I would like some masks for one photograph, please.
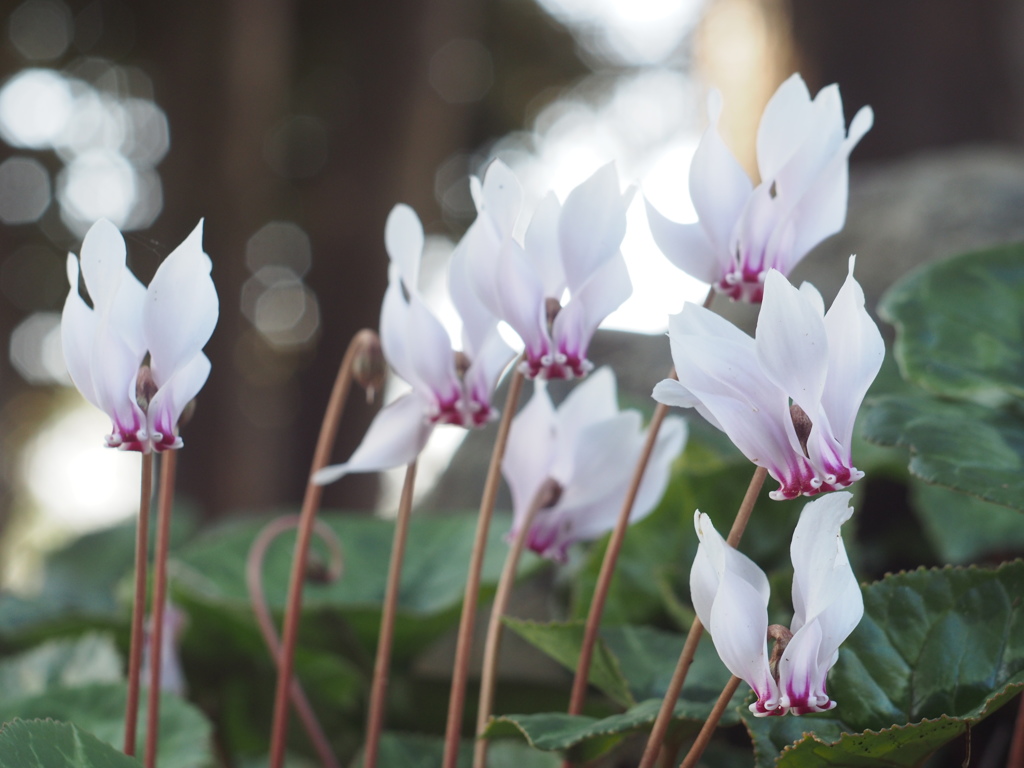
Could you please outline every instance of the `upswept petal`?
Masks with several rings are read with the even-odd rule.
[[[183,444],[182,439],[176,435],[178,422],[184,409],[203,387],[211,370],[211,364],[206,355],[200,352],[186,364],[177,368],[170,377],[161,386],[150,402],[147,412],[148,432],[154,448],[159,451],[174,448],[180,448]]]
[[[773,269],[766,275],[764,299],[758,316],[755,341],[757,359],[761,368],[772,382],[781,389],[814,420],[823,396],[829,361],[829,344],[823,320],[814,303],[810,301],[779,272]]]
[[[617,254],[626,230],[626,201],[619,189],[618,176],[613,162],[601,168],[569,194],[562,208],[558,228],[558,235],[565,278],[571,294],[579,291],[606,262]]]
[[[434,426],[424,418],[425,405],[416,393],[412,392],[402,396],[381,410],[374,419],[361,442],[347,462],[323,468],[313,475],[312,481],[319,485],[329,484],[348,474],[380,471],[408,464],[415,459],[426,444]]]
[[[502,461],[502,471],[511,492],[514,518],[513,531],[517,530],[528,511],[538,490],[550,474],[549,469],[555,449],[555,440],[557,431],[556,412],[546,388],[546,381],[536,381],[534,387],[534,393],[528,402],[511,421],[505,454]]]
[[[146,444],[145,416],[136,400],[136,379],[144,354],[133,350],[114,329],[109,316],[100,315],[97,320],[90,350],[92,382],[97,404],[112,419],[114,427],[107,444],[113,447],[124,446],[124,450],[142,450],[135,443]]]
[[[716,250],[704,228],[700,223],[683,224],[674,222],[661,214],[649,201],[645,199],[648,224],[653,238],[657,246],[673,265],[689,275],[710,285],[721,279],[721,267]]]
[[[574,368],[577,376],[584,374],[588,366],[587,355],[591,339],[602,321],[631,295],[632,287],[625,261],[620,253],[615,253],[611,258],[603,263],[593,275],[577,290],[555,318],[552,328],[553,341],[559,351],[567,356],[570,366]]]
[[[792,627],[795,631],[838,599],[853,576],[841,537],[841,527],[854,513],[849,505],[853,497],[849,492],[839,491],[821,497],[805,505],[793,535],[790,551],[794,567],[793,596],[795,611]]]
[[[591,374],[584,382],[573,388],[558,408],[559,426],[559,439],[562,445],[566,447],[573,445],[578,441],[581,430],[590,424],[615,417],[618,412],[617,386],[614,373],[610,367],[603,366]]]
[[[808,88],[799,73],[793,73],[774,93],[765,107],[758,129],[756,141],[757,162],[761,180],[773,179],[799,148],[806,135],[812,116],[812,101]]]
[[[679,417],[666,417],[660,429],[649,461],[638,490],[630,516],[630,522],[636,522],[647,516],[663,497],[669,481],[671,466],[682,451],[687,439],[688,431],[686,421]],[[641,438],[638,445],[637,456],[642,447],[643,439]]]
[[[421,381],[415,369],[410,348],[410,340],[408,336],[411,309],[403,291],[397,271],[391,276],[382,304],[379,325],[382,352],[389,364],[400,377],[418,389],[426,390],[427,386]]]
[[[471,364],[464,376],[464,386],[472,402],[487,407],[488,412],[480,415],[481,423],[489,419],[495,412],[490,407],[491,396],[502,373],[511,361],[515,354],[514,350],[505,343],[495,328],[472,358]]]
[[[826,665],[819,664],[819,658],[823,650],[821,628],[818,621],[813,620],[796,631],[783,652],[778,664],[780,700],[780,705],[797,715],[826,711],[835,707],[835,702],[830,700],[825,691],[824,685],[828,670],[834,660],[830,658]]]
[[[446,404],[459,400],[461,388],[455,368],[455,361],[450,338],[446,330],[416,294],[412,293],[409,300],[408,324],[405,330],[407,342],[408,359],[416,376],[408,383],[427,388],[421,394],[434,397]]]
[[[523,192],[520,183],[510,168],[499,159],[495,159],[488,166],[484,174],[481,189],[482,213],[486,212],[502,237],[511,237],[522,206]]]
[[[799,201],[813,182],[840,148],[845,137],[845,121],[838,86],[833,84],[820,90],[812,103],[808,123],[803,130],[804,135],[792,155],[779,169],[773,179],[781,206],[781,212],[785,212]]]
[[[419,271],[424,245],[424,233],[420,220],[412,208],[405,204],[397,204],[391,210],[385,223],[385,247],[391,261],[397,268],[407,290],[413,292],[419,290]]]
[[[689,192],[700,222],[713,246],[723,275],[732,263],[730,244],[734,227],[753,189],[751,180],[722,140],[718,132],[718,124],[722,108],[721,94],[713,89],[708,98],[709,125],[702,137],[691,163],[689,178]]]
[[[81,266],[83,277],[95,310],[101,314],[109,311],[114,302],[120,283],[127,271],[125,242],[119,230],[108,220],[100,219],[91,226],[83,240],[81,251]]]
[[[70,287],[63,309],[61,324],[61,338],[63,355],[72,381],[86,399],[96,407],[100,407],[94,388],[92,378],[92,341],[95,335],[96,319],[94,311],[88,307],[79,294],[79,264],[74,254],[69,253],[67,260],[67,271]]]
[[[498,315],[513,328],[523,341],[530,359],[538,359],[548,353],[550,341],[546,329],[546,315],[543,288],[539,278],[522,255],[521,247],[510,238],[503,243],[494,275],[501,287]]]
[[[836,440],[849,452],[857,413],[869,387],[879,372],[885,353],[884,342],[877,327],[866,311],[863,291],[853,276],[855,257],[850,258],[848,275],[824,319],[829,344],[828,373],[822,405],[829,418]]]
[[[758,694],[758,702],[750,708],[756,714],[766,714],[778,707],[778,690],[768,664],[767,642],[769,585],[766,575],[748,558],[729,546],[715,529],[708,516],[697,511],[695,515],[695,526],[700,542],[690,577],[692,599],[698,616],[709,632],[721,659],[733,674],[745,680]]]
[[[448,271],[449,294],[453,305],[462,321],[462,334],[463,350],[472,360],[480,353],[488,339],[497,328],[497,319],[475,292],[471,282],[468,250],[460,244],[453,252]]]
[[[557,446],[549,474],[564,487],[559,506],[566,508],[585,508],[600,500],[609,500],[614,507],[622,499],[609,499],[615,490],[626,485],[632,472],[631,462],[626,458],[638,453],[637,438],[640,433],[641,419],[637,411],[623,411],[610,418],[591,423],[578,431],[573,442],[566,444],[556,437]]]
[[[491,314],[500,317],[502,310],[500,285],[497,272],[503,244],[511,239],[510,235],[502,236],[486,212],[480,212],[456,247],[452,262],[457,261],[464,265],[467,279],[479,300]]]
[[[559,223],[562,213],[562,207],[554,193],[549,190],[534,212],[525,236],[524,247],[524,255],[537,274],[543,287],[544,296],[560,300],[567,285],[559,243]]]
[[[695,408],[701,416],[718,429],[724,431],[721,425],[714,416],[703,404],[699,398],[683,386],[675,379],[665,379],[655,385],[651,396],[658,402],[670,406],[689,408]]]
[[[142,320],[147,345],[151,358],[150,364],[156,384],[160,388],[181,368],[190,364],[211,337],[219,315],[218,297],[210,274],[212,265],[202,246],[203,224],[201,220],[192,232],[163,262],[157,270],[146,292]]]

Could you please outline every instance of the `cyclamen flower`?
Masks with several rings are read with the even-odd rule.
[[[852,516],[851,494],[840,491],[805,505],[791,541],[791,554],[794,570],[792,597],[795,613],[789,629],[773,625],[770,633],[778,642],[770,658],[767,650],[769,584],[766,575],[749,558],[732,548],[715,529],[708,515],[695,512],[695,526],[700,542],[690,576],[691,594],[697,616],[708,631],[724,664],[733,674],[747,682],[759,697],[749,708],[757,716],[812,713],[830,710],[837,705],[826,692],[826,675],[838,659],[838,647],[853,632],[863,616],[863,598],[847,557],[839,528]]]
[[[576,387],[556,410],[552,404],[544,382],[539,382],[530,401],[513,419],[502,468],[512,494],[514,514],[512,537],[522,524],[540,492],[546,492],[545,504],[535,516],[526,542],[537,553],[558,561],[566,561],[568,547],[575,542],[592,540],[613,529],[645,440],[645,434],[638,411],[618,411],[614,373],[605,366],[594,373],[587,381]],[[664,420],[630,515],[633,522],[645,517],[659,501],[667,485],[671,463],[682,450],[687,433],[684,420],[671,417]]]
[[[496,382],[514,354],[497,333],[497,319],[487,313],[454,266],[450,273],[451,299],[463,321],[462,353],[455,353],[447,331],[426,305],[417,287],[425,237],[418,217],[410,207],[399,204],[390,212],[385,229],[385,245],[391,261],[389,283],[382,306],[380,325],[381,347],[385,358],[397,374],[413,388],[377,413],[363,440],[346,463],[323,468],[313,476],[316,483],[328,484],[350,473],[378,471],[407,464],[417,457],[437,424],[452,424],[469,428],[485,424],[497,415],[490,401]]]
[[[474,289],[491,313],[508,323],[526,344],[522,371],[531,378],[568,379],[585,376],[593,367],[587,356],[590,341],[600,322],[628,298],[633,289],[619,247],[624,236],[629,195],[621,195],[614,165],[609,163],[573,190],[562,205],[550,191],[534,213],[521,245],[512,235],[522,204],[522,188],[508,167],[496,159],[487,169],[482,183],[473,177],[470,184],[479,215],[459,246],[457,260],[466,265]],[[570,297],[564,306],[560,303],[567,289]]]
[[[111,222],[100,219],[90,229],[83,242],[80,267],[93,307],[89,307],[79,294],[79,261],[72,253],[68,255],[67,270],[70,288],[62,313],[61,332],[64,358],[73,382],[85,398],[112,418],[112,431],[105,439],[108,447],[144,452],[182,448],[177,426],[183,410],[204,385],[212,366],[201,350],[213,333],[219,314],[218,298],[210,274],[212,264],[202,246],[203,221],[160,265],[147,289],[126,267],[126,250],[123,236]],[[149,362],[142,366],[148,351]]]
[[[765,281],[765,295],[753,339],[710,310],[690,304],[670,319],[670,343],[678,380],[664,380],[655,387],[653,397],[664,404],[696,408],[709,422],[726,433],[741,452],[754,463],[765,468],[781,485],[769,495],[777,501],[846,487],[864,476],[852,463],[851,448],[855,418],[866,391],[880,369],[884,353],[882,337],[864,307],[864,294],[853,276],[854,257],[850,257],[849,274],[826,315],[821,295],[807,282],[796,290],[778,270],[770,270]]]
[[[655,242],[672,263],[691,276],[708,283],[732,298],[756,303],[762,300],[764,278],[773,267],[785,275],[819,242],[841,230],[845,222],[848,196],[848,159],[851,152],[873,123],[873,111],[866,105],[855,114],[847,134],[838,86],[834,84],[822,89],[813,100],[800,74],[794,74],[780,86],[765,108],[757,135],[757,159],[761,182],[755,187],[717,132],[723,102],[718,91],[710,93],[708,110],[711,122],[692,159],[688,190],[700,221],[693,224],[672,223],[647,202],[648,220]]]

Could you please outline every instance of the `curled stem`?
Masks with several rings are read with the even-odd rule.
[[[157,748],[159,737],[159,699],[161,687],[161,665],[167,584],[167,562],[176,470],[177,451],[172,450],[161,453],[154,574],[154,592],[151,604],[152,624],[149,647],[149,666],[150,676],[147,695],[147,725],[144,756],[145,768],[155,768]]]
[[[377,648],[367,723],[366,743],[362,768],[375,768],[377,762],[380,737],[383,725],[386,696],[389,679],[389,670],[395,618],[398,601],[402,567],[412,504],[416,473],[416,461],[408,465],[402,490],[396,522]]]
[[[150,452],[142,455],[140,486],[140,504],[136,535],[134,595],[131,622],[127,701],[126,705],[124,751],[126,755],[133,756],[135,752],[142,654],[144,640],[143,625],[147,590],[148,528],[153,480],[153,457]]]
[[[327,465],[353,378],[353,364],[363,345],[358,334],[350,343],[339,368],[322,424],[304,497],[293,558],[278,664],[278,675],[271,735],[270,768],[283,768],[288,724],[288,703],[302,598],[302,588],[306,572],[309,546],[315,519],[322,495],[322,486],[312,483],[312,474]]]
[[[740,678],[732,676],[720,695],[697,737],[686,756],[680,765],[680,768],[694,768],[702,755],[714,732],[726,708],[741,682]]]
[[[676,668],[663,701],[638,768],[653,768],[656,761],[671,720],[674,709],[703,631],[703,627],[699,619],[695,617],[688,634]],[[736,548],[745,530],[758,495],[767,476],[767,469],[758,466],[752,477],[727,539],[729,545]]]
[[[486,637],[477,717],[476,740],[474,748],[473,768],[485,768],[489,742],[481,737],[488,723],[492,712],[502,631],[502,617],[505,613],[514,583],[520,558],[533,521],[539,511],[550,504],[552,493],[549,484],[545,483],[538,490],[509,547],[492,606]]]
[[[443,768],[456,768],[461,728],[464,709],[468,671],[479,590],[479,583],[490,525],[500,481],[500,469],[506,446],[512,417],[518,402],[524,377],[516,361],[490,462],[480,507],[477,529],[468,572],[458,632],[449,703],[443,763]]]
[[[251,605],[264,640],[276,664],[279,660],[280,643],[270,611],[267,605],[262,584],[262,571],[265,555],[273,541],[283,533],[298,526],[300,519],[296,514],[277,518],[266,525],[254,541],[247,556],[246,581]],[[324,768],[339,768],[339,764],[331,748],[328,740],[298,680],[292,679],[290,687],[290,698],[298,716]],[[326,580],[334,581],[341,577],[343,566],[341,546],[332,530],[320,521],[315,521],[314,530],[329,547],[331,558]]]

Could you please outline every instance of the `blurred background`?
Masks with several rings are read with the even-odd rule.
[[[0,5],[0,338],[6,345],[0,364],[0,520],[5,584],[28,583],[36,553],[80,532],[129,516],[137,509],[138,457],[101,448],[109,422],[70,388],[60,352],[59,317],[67,287],[63,261],[96,218],[109,217],[126,233],[131,267],[144,282],[201,217],[221,304],[220,324],[206,350],[214,365],[179,461],[180,491],[206,520],[298,504],[335,369],[354,331],[376,326],[388,267],[382,236],[385,217],[396,202],[412,204],[426,225],[429,257],[440,264],[474,216],[467,180],[496,155],[514,167],[534,200],[551,187],[561,195],[612,159],[624,183],[637,183],[662,211],[679,221],[693,217],[685,184],[689,161],[705,123],[705,96],[712,85],[725,92],[725,139],[752,172],[755,125],[768,96],[792,71],[800,71],[813,91],[839,81],[848,118],[863,104],[873,105],[877,123],[854,153],[854,202],[877,216],[851,214],[852,232],[888,237],[886,258],[897,259],[961,213],[964,226],[940,240],[966,244],[1013,235],[1024,203],[1024,175],[1016,149],[1024,138],[1024,6],[1009,0],[895,0],[882,4],[788,0],[401,0],[386,3],[303,0],[195,0],[175,3],[110,0],[28,0]],[[612,328],[657,335],[686,299],[704,294],[667,265],[650,241],[637,195],[624,249],[637,287],[633,301],[608,321]],[[327,491],[326,504],[372,508],[379,489],[374,477],[351,477]],[[343,460],[360,439],[373,411],[354,394],[334,457]],[[939,194],[943,204],[928,215],[878,223],[901,202]],[[980,206],[993,186],[1003,207]],[[846,253],[869,248],[837,237]]]

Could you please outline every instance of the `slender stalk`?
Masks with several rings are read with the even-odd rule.
[[[1018,768],[1024,765],[1024,695],[1018,695],[1018,710],[1006,768]]]
[[[609,539],[591,601],[573,684],[568,711],[569,715],[578,715],[582,710],[585,699],[593,651],[614,572],[629,524],[633,506],[647,466],[655,446],[660,428],[668,411],[668,405],[658,403],[648,429],[647,437],[622,506],[616,525]]]
[[[300,518],[296,514],[277,518],[266,525],[257,537],[249,551],[246,568],[246,581],[252,608],[265,643],[277,665],[280,652],[280,644],[271,614],[266,601],[262,584],[262,566],[267,551],[272,542],[285,531],[297,527]],[[293,677],[289,691],[292,704],[324,768],[340,768],[329,742],[298,679]],[[330,547],[332,560],[326,580],[333,581],[341,577],[343,564],[340,544],[329,527],[317,520],[314,527],[316,532]]]
[[[148,528],[153,480],[153,457],[150,452],[142,455],[140,490],[140,506],[136,535],[134,596],[131,623],[127,700],[125,718],[124,753],[132,757],[135,753],[142,652],[144,639],[143,626],[147,588]]]
[[[519,399],[524,377],[516,363],[510,384],[491,458],[481,502],[475,540],[471,556],[458,632],[449,704],[444,753],[442,768],[456,768],[460,735],[465,701],[467,679],[479,589],[479,584],[490,524],[500,481],[500,469],[506,445],[512,417]]]
[[[315,519],[322,495],[322,486],[316,485],[310,480],[307,485],[301,512],[290,578],[278,665],[278,676],[275,697],[274,716],[271,735],[270,768],[282,768],[286,743],[288,723],[288,703],[297,639],[299,618],[301,614],[302,588],[306,572],[309,547]],[[310,477],[327,464],[351,385],[353,378],[353,364],[362,347],[358,333],[350,343],[339,368],[322,424],[311,467]]]
[[[489,743],[481,737],[488,723],[492,711],[503,624],[501,620],[506,610],[515,580],[519,562],[533,521],[540,509],[550,505],[552,494],[551,484],[545,482],[538,490],[510,545],[495,595],[491,611],[485,644],[476,728],[477,740],[474,747],[474,768],[485,768]]]
[[[585,699],[593,651],[614,572],[629,524],[634,504],[662,424],[668,412],[668,405],[659,402],[649,425],[647,437],[621,508],[617,523],[610,536],[596,584],[589,610],[569,703],[568,714],[576,715],[581,713]],[[715,293],[710,287],[702,305],[707,309],[712,303]],[[674,367],[668,376],[676,379]]]
[[[395,617],[398,602],[402,567],[412,504],[416,473],[416,461],[408,465],[402,490],[396,522],[377,648],[367,723],[366,743],[362,768],[376,768],[380,737],[383,725],[384,713],[389,677],[389,672]]]
[[[150,676],[147,699],[147,726],[145,743],[144,764],[146,768],[155,768],[157,746],[159,738],[159,704],[162,650],[167,583],[166,572],[176,469],[177,451],[164,451],[161,456],[156,545],[154,568],[154,591],[151,605],[152,625],[149,647]]]
[[[714,732],[726,708],[741,682],[740,678],[732,676],[720,695],[697,737],[686,756],[680,765],[680,768],[694,768],[702,755]]]
[[[703,627],[699,619],[695,618],[688,634],[676,668],[655,722],[642,758],[638,768],[653,768],[672,717],[674,709],[703,631]],[[733,547],[737,546],[749,521],[750,515],[767,475],[767,470],[759,466],[754,472],[727,539],[728,543]]]

